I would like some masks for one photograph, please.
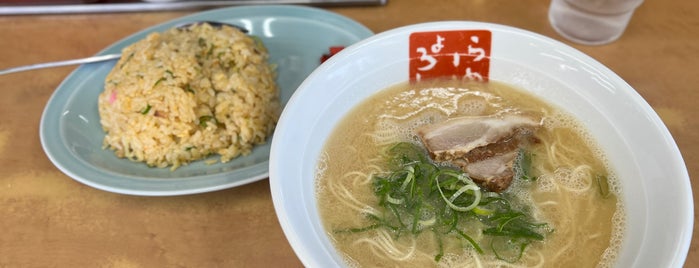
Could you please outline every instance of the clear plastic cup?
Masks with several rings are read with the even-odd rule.
[[[589,45],[597,45],[606,44],[616,40],[622,35],[635,10],[644,0],[552,0],[550,6],[548,15],[550,23],[557,32],[564,37],[574,42]]]

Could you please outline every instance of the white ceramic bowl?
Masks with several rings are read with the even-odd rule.
[[[564,44],[540,35],[511,27],[477,22],[452,21],[428,23],[403,27],[378,34],[347,48],[316,69],[298,88],[284,110],[273,138],[270,160],[270,184],[276,212],[286,236],[299,258],[308,267],[342,267],[342,260],[325,234],[319,218],[314,191],[314,174],[322,147],[338,121],[353,107],[375,92],[409,80],[409,41],[412,33],[485,30],[490,32],[492,42],[489,61],[489,79],[505,82],[520,87],[566,110],[581,120],[605,151],[612,165],[620,178],[627,215],[627,229],[617,261],[616,267],[682,267],[690,244],[693,227],[693,201],[688,173],[676,144],[662,121],[642,97],[615,73],[590,57]],[[475,46],[475,41],[485,42],[482,36],[480,40],[464,41]]]

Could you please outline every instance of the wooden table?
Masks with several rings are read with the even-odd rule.
[[[232,189],[195,195],[168,197],[141,197],[115,194],[94,189],[73,180],[56,169],[43,152],[39,139],[39,121],[44,107],[52,92],[75,66],[32,71],[0,76],[0,214],[0,267],[297,267],[302,265],[285,239],[274,212],[268,181],[264,180]],[[637,11],[624,35],[616,42],[603,46],[585,46],[568,43],[603,63],[632,85],[650,104],[665,122],[679,146],[692,179],[699,176],[699,72],[699,1],[670,1],[648,0]],[[40,62],[77,58],[94,54],[111,44],[144,28],[195,12],[183,12],[15,16],[0,17],[0,68]],[[384,7],[341,7],[329,9],[359,21],[377,33],[403,25],[438,20],[470,20],[492,22],[523,28],[563,41],[547,22],[548,1],[540,0],[509,1],[503,0],[441,1],[423,0],[392,0]],[[699,267],[699,240],[694,239],[686,262],[687,267]],[[694,190],[699,189],[699,182],[694,181]]]

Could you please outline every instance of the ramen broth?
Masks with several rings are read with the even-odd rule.
[[[501,264],[511,267],[602,267],[613,266],[620,245],[624,227],[624,214],[617,179],[605,160],[604,154],[580,123],[560,109],[516,88],[497,82],[480,83],[446,80],[433,80],[396,85],[377,93],[354,108],[336,127],[324,146],[317,169],[316,180],[318,205],[325,231],[349,267],[488,267]],[[388,168],[383,154],[387,146],[400,142],[409,142],[422,146],[414,131],[417,127],[459,116],[476,115],[501,115],[509,113],[534,115],[543,119],[543,125],[535,133],[540,142],[530,148],[532,155],[532,173],[538,178],[529,182],[515,181],[504,193],[523,201],[537,221],[547,223],[551,230],[542,241],[528,245],[519,259],[511,263],[498,259],[489,249],[480,254],[465,242],[457,240],[443,241],[444,255],[438,262],[434,259],[439,246],[431,232],[397,235],[389,230],[380,228],[357,232],[342,231],[372,225],[367,214],[382,214],[372,184],[372,175],[385,173]],[[486,237],[476,234],[473,240],[485,242]],[[597,174],[605,174],[606,181],[599,181]]]

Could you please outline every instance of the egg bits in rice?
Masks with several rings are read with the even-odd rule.
[[[184,164],[216,154],[220,155],[220,162],[226,162],[241,155],[248,155],[255,145],[262,144],[272,134],[280,113],[279,89],[276,84],[274,67],[268,63],[268,52],[260,40],[250,36],[233,27],[226,26],[214,27],[208,24],[197,24],[182,28],[173,28],[163,32],[152,33],[145,38],[123,49],[121,58],[106,78],[103,92],[97,97],[100,121],[105,132],[104,147],[113,150],[118,157],[144,162],[150,166],[163,168],[170,166],[173,170]]]

